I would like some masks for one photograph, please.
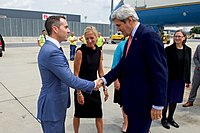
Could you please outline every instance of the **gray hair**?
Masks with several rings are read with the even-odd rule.
[[[124,20],[131,16],[132,16],[132,19],[136,21],[137,20],[139,20],[139,18],[136,12],[135,13],[135,9],[129,5],[125,4],[126,5],[123,5],[116,10],[112,13],[111,18],[112,20],[116,19],[120,20]]]

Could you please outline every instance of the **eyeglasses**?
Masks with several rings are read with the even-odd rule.
[[[183,36],[174,36],[174,38],[181,38],[185,36]]]

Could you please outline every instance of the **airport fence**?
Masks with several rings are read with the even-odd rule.
[[[44,20],[36,19],[32,19],[14,18],[0,18],[0,33],[4,36],[10,37],[14,36],[19,37],[24,36],[22,37],[30,36],[28,37],[32,36],[35,37],[40,35],[42,30],[45,29],[44,26],[45,21]],[[71,31],[74,31],[76,36],[81,36],[86,26],[91,25],[95,26],[99,32],[101,32],[103,36],[110,36],[110,25],[108,24],[89,23],[74,22],[68,22],[69,27]],[[113,31],[116,31],[116,27],[115,30]]]

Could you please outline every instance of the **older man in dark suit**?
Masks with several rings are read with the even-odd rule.
[[[162,111],[163,107],[166,103],[166,93],[168,74],[167,64],[166,59],[166,55],[164,50],[164,46],[159,36],[151,29],[146,27],[138,21],[139,19],[135,11],[131,6],[127,5],[122,5],[111,14],[111,18],[117,26],[118,32],[120,30],[125,37],[130,36],[125,46],[124,50],[124,54],[120,61],[118,65],[102,78],[102,82],[107,85],[109,85],[118,78],[121,82],[122,96],[122,103],[124,111],[128,117],[128,126],[127,133],[147,133],[150,127],[152,120],[160,119],[162,115]]]

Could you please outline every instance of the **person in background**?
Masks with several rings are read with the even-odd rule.
[[[5,51],[5,43],[3,38],[1,34],[0,35],[0,57],[4,56],[3,55],[3,51]]]
[[[117,79],[119,79],[120,83],[120,88],[122,91],[122,103],[123,109],[125,113],[128,117],[128,127],[126,133],[148,133],[152,122],[152,120],[156,120],[162,118],[162,110],[166,103],[166,96],[168,73],[166,56],[163,43],[161,39],[156,32],[140,23],[138,16],[133,7],[125,4],[122,4],[112,12],[111,16],[111,20],[114,21],[118,31],[121,31],[124,37],[130,36],[124,48],[123,56],[120,60],[118,64],[105,75],[101,79],[102,84],[110,86],[109,85]]]
[[[102,48],[105,43],[105,39],[101,36],[101,32],[98,32],[98,38],[96,46],[97,45],[102,51]]]
[[[193,77],[192,82],[192,86],[188,100],[184,105],[183,103],[183,107],[188,107],[193,106],[193,102],[195,101],[198,89],[200,85],[200,45],[198,45],[196,49],[194,54],[193,59],[195,65]]]
[[[120,88],[120,83],[118,79],[114,82],[114,89],[115,87],[114,94],[114,103],[118,103],[119,104],[122,111],[123,119],[122,132],[124,132],[125,133],[127,129],[128,123],[128,119],[126,114],[124,113],[123,108],[123,107],[122,103],[121,98],[122,100],[121,95],[122,97],[121,92],[122,90]],[[114,53],[112,67],[112,69],[118,64],[123,55],[124,47],[127,41],[127,39],[128,38],[124,39],[120,42],[119,42],[117,47]]]
[[[82,35],[79,39],[82,43],[83,44],[87,44],[86,40],[85,39],[84,35]]]
[[[166,54],[167,54],[168,72],[168,80],[167,99],[167,106],[164,107],[162,115],[161,123],[164,128],[169,129],[170,129],[170,125],[175,126],[173,127],[179,128],[179,125],[173,118],[177,104],[177,103],[181,103],[183,100],[184,91],[185,87],[189,87],[190,83],[191,62],[191,48],[190,48],[186,45],[187,37],[185,33],[181,30],[177,30],[174,34],[173,39],[174,40],[173,44],[165,48]],[[168,118],[167,115],[167,109],[168,111]]]
[[[70,60],[73,61],[74,59],[76,48],[77,39],[74,34],[74,32],[71,32],[71,34],[69,38],[68,39],[70,43]]]
[[[42,86],[38,100],[37,118],[41,121],[41,125],[44,133],[65,133],[65,123],[67,108],[71,107],[70,106],[70,92],[69,87],[81,89],[81,90],[91,94],[95,87],[96,89],[100,87],[100,83],[97,79],[95,82],[82,79],[76,77],[71,71],[67,59],[64,54],[59,44],[63,41],[67,41],[67,36],[70,31],[65,16],[50,16],[45,23],[45,27],[47,31],[49,36],[47,40],[40,50],[38,57],[38,65],[41,77],[42,82]]]
[[[97,40],[97,32],[96,28],[92,26],[85,27],[84,34],[87,44],[82,44],[80,48],[78,48],[76,54],[74,62],[74,75],[75,75],[81,78],[89,80],[96,80],[97,78],[97,71],[100,78],[104,75],[104,74],[102,62],[102,53],[100,49],[96,46]],[[75,90],[74,95],[75,109],[74,120],[73,118],[74,132],[78,133],[79,128],[80,124],[80,118],[95,118],[96,120],[96,124],[97,132],[99,133],[103,133],[102,107],[100,91],[93,91],[91,95],[84,92],[80,90]],[[104,100],[106,101],[108,98],[108,94],[107,90],[104,85],[104,87],[103,91],[105,96]],[[80,88],[75,88],[78,89]]]
[[[38,46],[42,47],[44,44],[48,36],[46,34],[46,30],[42,30],[42,34],[39,36],[38,41]]]

